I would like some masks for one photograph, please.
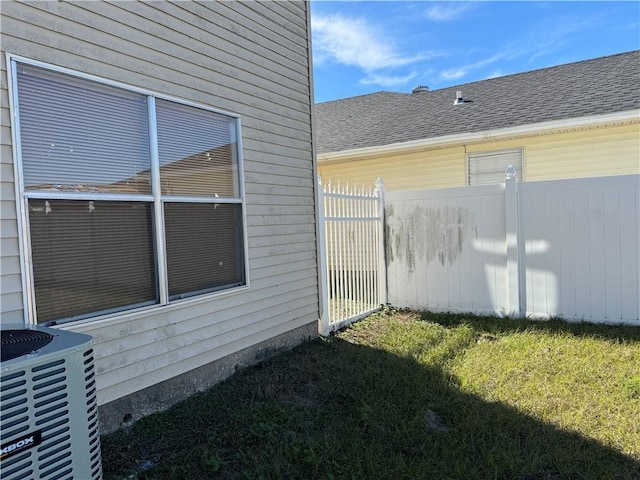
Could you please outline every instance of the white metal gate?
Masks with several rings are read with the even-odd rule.
[[[320,211],[320,238],[323,243],[320,249],[323,306],[321,332],[325,336],[331,332],[368,315],[380,309],[386,302],[386,274],[384,252],[384,205],[383,182],[379,179],[374,186],[358,187],[327,184],[323,186],[321,181],[318,189],[320,198],[318,203]]]

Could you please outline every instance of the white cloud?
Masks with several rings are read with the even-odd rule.
[[[464,77],[472,71],[481,69],[491,65],[499,61],[516,57],[523,54],[525,52],[508,47],[501,51],[494,54],[489,57],[480,60],[471,64],[449,69],[441,72],[439,75],[442,80],[457,80]]]
[[[405,76],[391,76],[379,74],[371,74],[361,80],[360,83],[364,85],[379,85],[385,88],[391,88],[400,86],[404,85],[409,81],[416,77],[418,75],[414,72],[413,72]]]
[[[451,69],[440,72],[440,77],[445,80],[456,80],[461,78],[467,75],[468,71],[464,69]]]
[[[396,46],[392,39],[381,29],[370,24],[366,20],[359,18],[350,18],[337,14],[328,16],[316,15],[312,16],[312,30],[314,50],[314,59],[321,64],[331,60],[344,65],[357,67],[367,72],[372,72],[384,69],[406,66],[422,60],[424,56],[417,55],[411,56],[403,54]]]
[[[457,19],[469,10],[473,5],[469,3],[451,2],[449,3],[444,3],[435,5],[430,7],[425,10],[425,14],[426,18],[432,21],[448,21]]]
[[[598,24],[598,17],[580,18],[563,17],[558,19],[547,19],[531,28],[518,43],[514,42],[503,47],[491,55],[472,63],[456,66],[440,72],[439,78],[446,81],[459,80],[474,71],[490,67],[494,69],[493,73],[488,74],[483,78],[493,78],[504,75],[501,69],[495,66],[497,63],[502,68],[507,61],[520,57],[527,57],[529,64],[539,57],[548,56],[556,51],[560,50],[564,42],[574,34],[588,30]],[[555,64],[564,62],[557,61]]]
[[[506,75],[502,70],[498,69],[499,70],[495,70],[488,75],[487,74],[486,79],[489,79],[501,77],[505,75]]]
[[[555,18],[547,19],[532,29],[525,41],[533,47],[530,49],[531,55],[528,60],[531,63],[538,58],[547,56],[558,51],[562,51],[565,44],[575,34],[582,33],[591,29],[599,25],[601,20],[598,16],[594,16],[586,18],[580,17],[563,16]]]

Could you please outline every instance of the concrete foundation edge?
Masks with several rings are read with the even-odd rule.
[[[240,368],[258,363],[302,343],[318,336],[318,330],[317,321],[308,324],[202,366],[178,376],[139,391],[127,396],[99,406],[100,434],[106,434],[131,425],[135,421],[150,414],[164,410],[196,393],[204,391],[227,378]]]

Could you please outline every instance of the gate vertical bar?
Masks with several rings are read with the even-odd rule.
[[[339,232],[337,246],[339,246],[337,250],[339,254],[338,271],[339,269],[339,293],[335,300],[337,308],[338,314],[342,314],[344,311],[344,299],[346,292],[346,277],[345,273],[346,267],[346,252],[344,251],[346,243],[345,230],[344,222],[335,222]],[[344,218],[346,215],[345,205],[346,201],[343,197],[336,197],[336,201],[340,207],[337,210],[337,217]],[[339,182],[337,192],[339,194],[343,191]],[[331,320],[335,321],[335,317]]]

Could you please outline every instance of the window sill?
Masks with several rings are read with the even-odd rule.
[[[157,305],[147,306],[131,310],[93,317],[75,321],[55,325],[53,328],[81,333],[90,333],[93,329],[107,325],[113,327],[136,321],[146,317],[168,314],[177,310],[194,306],[200,304],[214,301],[220,298],[236,295],[244,294],[250,289],[250,285],[248,284],[225,290],[223,290],[188,298],[173,301],[165,305]]]

